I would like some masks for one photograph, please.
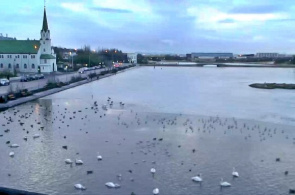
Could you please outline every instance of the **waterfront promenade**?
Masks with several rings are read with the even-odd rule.
[[[55,93],[59,92],[91,82],[96,80],[98,79],[88,79],[80,81],[58,88],[55,88],[40,92],[27,97],[23,97],[18,99],[9,101],[6,103],[0,104],[0,110],[4,110],[21,104],[38,99]],[[58,80],[62,82],[66,82],[70,80],[66,77],[79,76],[79,73],[71,73],[73,74],[65,75],[61,75],[57,76]],[[126,71],[126,69],[119,71],[116,73],[110,73],[99,77],[99,79],[107,78],[107,77],[115,75]],[[49,78],[42,80],[42,84],[38,84],[38,88],[34,88],[32,87],[28,89],[32,90],[41,88],[45,86]],[[81,77],[86,77],[90,73],[94,73],[94,72],[98,74],[105,69],[101,69],[99,70],[92,71],[88,73],[86,73],[81,75]],[[27,88],[29,86],[30,82],[26,82],[28,83],[21,83],[23,84],[27,84]],[[14,85],[18,85],[20,83],[15,81]]]
[[[49,79],[53,79],[54,76],[56,81],[65,82],[65,83],[70,81],[72,77],[76,77],[80,76],[83,77],[87,77],[87,75],[91,73],[95,73],[99,74],[100,72],[106,70],[104,69],[97,69],[85,73],[83,74],[77,73],[79,72],[74,72],[62,74],[50,75],[45,75],[45,79],[33,80],[34,81],[24,82],[20,82],[20,78],[17,78],[17,80],[13,80],[13,77],[10,86],[1,86],[0,89],[0,96],[3,95],[7,94],[7,93],[9,90],[11,88],[15,90],[16,88],[23,89],[27,89],[30,91],[42,88],[46,85]]]

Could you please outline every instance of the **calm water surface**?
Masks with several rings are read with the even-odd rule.
[[[295,72],[291,69],[221,68],[163,68],[143,67],[43,98],[35,102],[31,102],[0,113],[0,145],[0,158],[2,166],[0,168],[0,184],[3,186],[51,194],[132,194],[152,194],[152,190],[157,187],[161,194],[288,194],[288,190],[295,186],[295,152],[294,148],[295,96],[294,91],[282,90],[265,90],[249,88],[248,85],[255,82],[295,82]],[[83,159],[83,166],[66,165],[64,159]],[[202,172],[204,182],[200,184],[192,182],[190,178]],[[101,104],[106,104],[109,96],[115,104],[107,111],[101,109]],[[233,185],[227,189],[220,189],[219,182],[221,177]],[[104,184],[111,181],[120,184],[120,189],[107,189]],[[80,192],[73,187],[77,182],[86,186],[87,190]],[[233,179],[231,175],[234,166],[239,173],[241,178]],[[9,148],[7,142],[19,144],[20,148]],[[153,177],[150,170],[153,166],[157,171]],[[97,160],[98,151],[103,157],[102,161]],[[8,157],[11,151],[15,152],[15,158]],[[41,138],[33,139],[33,134],[39,134]],[[125,103],[124,107],[119,105],[120,100]],[[28,141],[22,140],[27,135]],[[276,162],[276,158],[280,158],[280,162]],[[94,101],[99,105],[94,107]],[[93,174],[86,175],[91,170]],[[290,172],[286,177],[285,171]],[[122,174],[121,179],[116,176]],[[63,149],[66,144],[67,150]]]

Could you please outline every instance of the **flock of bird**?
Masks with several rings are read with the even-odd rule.
[[[284,130],[279,130],[276,128],[262,127],[262,125],[249,125],[245,123],[238,122],[235,118],[229,119],[223,119],[217,116],[218,117],[209,117],[206,119],[198,119],[199,127],[196,127],[191,119],[186,119],[182,124],[183,129],[185,134],[197,132],[210,134],[218,130],[218,126],[223,127],[224,131],[223,134],[228,134],[234,131],[238,132],[243,135],[245,140],[256,138],[252,135],[258,132],[258,141],[262,142],[273,137],[277,134],[285,135],[285,139],[291,139],[295,143],[295,138],[292,139],[287,135],[286,136]],[[118,102],[120,110],[124,110],[117,116],[117,124],[128,129],[131,126],[147,126],[149,122],[153,122],[161,126],[161,131],[166,132],[170,126],[175,126],[180,123],[176,115],[173,119],[166,117],[155,118],[151,119],[147,115],[145,119],[139,116],[139,114],[131,109],[130,111],[134,116],[134,120],[128,122],[122,120],[123,115],[126,111],[124,102]],[[3,129],[10,124],[17,122],[20,128],[24,126],[27,119],[34,115],[34,107],[31,105],[31,111],[23,113],[15,108],[10,109],[9,112],[13,112],[13,116],[8,116],[8,111],[2,112],[3,117],[6,121],[1,121]],[[93,102],[90,109],[93,110],[94,114],[100,114],[99,118],[106,116],[108,110],[114,108],[114,101],[109,97],[106,103],[101,106],[102,110],[101,114],[99,104],[96,100]],[[66,107],[64,113],[58,112],[54,119],[48,122],[56,123],[59,119],[59,122],[64,123],[66,118],[72,119],[76,119],[75,114],[83,112],[80,110],[71,111],[73,115],[72,117],[66,116],[70,112]],[[24,128],[23,129],[26,135],[23,138],[24,142],[30,140],[29,134],[35,130],[38,126],[41,132],[44,128],[39,120],[35,119],[36,125],[31,125],[31,130]],[[83,160],[77,158],[74,160],[68,158],[64,160],[65,164],[72,166],[74,164],[78,166],[84,164]],[[151,147],[157,146],[153,143],[148,142],[149,146],[146,150],[142,149],[140,152],[146,155],[152,152]],[[200,172],[197,176],[191,177],[192,182],[202,183],[203,181],[202,174]],[[105,186],[109,188],[121,188],[120,184],[112,182],[106,182]],[[221,187],[230,187],[231,183],[224,181],[221,177],[219,185]],[[12,149],[20,148],[20,145],[6,141],[6,144]],[[78,190],[86,190],[84,184],[77,183],[73,186]],[[239,173],[233,168],[231,175],[235,178],[239,178]],[[7,129],[0,133],[0,137],[4,137],[11,129]],[[33,140],[41,138],[40,134],[36,133],[31,136]],[[160,194],[159,188],[154,188],[151,192],[155,195]],[[98,161],[104,160],[102,156],[99,152],[96,157]],[[8,153],[11,158],[12,158],[16,155],[14,150]],[[156,169],[151,167],[150,172],[154,176],[156,173]],[[169,158],[172,154],[166,148],[165,153]],[[159,140],[159,142],[163,141],[163,137],[159,138],[154,138],[153,141]],[[144,141],[139,141],[136,145],[142,145]],[[88,115],[84,115],[81,120],[88,118]],[[48,120],[46,114],[43,116],[44,120]],[[87,174],[92,174],[94,171],[87,171]],[[196,153],[196,149],[192,149],[192,153]],[[68,146],[62,146],[66,150]],[[49,114],[53,110],[48,110]],[[132,169],[128,171],[132,174]],[[67,139],[65,135],[63,139]],[[177,148],[181,148],[180,144]],[[156,164],[155,160],[152,164]],[[130,181],[134,181],[133,177]],[[118,175],[119,178],[123,176]],[[44,109],[48,109],[46,106]],[[133,163],[137,165],[137,162]]]

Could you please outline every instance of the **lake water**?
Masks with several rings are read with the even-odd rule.
[[[245,68],[219,68],[141,67],[56,94],[8,110],[0,114],[0,145],[0,158],[1,162],[0,173],[0,185],[20,189],[51,194],[112,194],[129,195],[133,192],[137,194],[152,194],[153,188],[160,188],[160,194],[225,194],[229,195],[240,194],[288,194],[289,188],[294,188],[295,177],[295,134],[294,130],[295,120],[295,92],[291,90],[266,90],[250,88],[249,84],[257,82],[295,82],[295,74],[293,69]],[[80,166],[64,164],[66,158],[83,160],[84,164]],[[120,189],[109,189],[103,185],[107,182],[113,182],[121,185]],[[231,188],[219,188],[220,177],[232,184]],[[193,182],[190,178],[201,173],[204,181],[200,184]],[[106,111],[100,107],[107,103],[108,96],[115,103]],[[73,187],[77,182],[85,185],[87,191],[79,191]],[[234,166],[241,176],[235,179],[231,175]],[[20,148],[11,148],[7,146],[14,143],[19,144]],[[150,173],[150,168],[156,168],[157,172],[154,176]],[[103,157],[102,161],[97,160],[98,151]],[[12,150],[16,155],[12,158],[8,155]],[[33,134],[39,134],[40,138],[33,139]],[[120,101],[126,104],[120,107]],[[27,141],[23,140],[25,136],[29,137]],[[68,146],[67,150],[61,146]],[[87,175],[87,171],[94,172]],[[96,100],[97,106],[93,105]]]

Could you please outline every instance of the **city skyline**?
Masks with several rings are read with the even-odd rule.
[[[295,6],[293,6],[291,0],[286,0],[283,5],[273,0],[248,1],[238,0],[206,0],[178,2],[170,0],[159,2],[152,0],[125,0],[124,2],[117,0],[86,0],[82,1],[74,0],[61,1],[55,0],[47,0],[46,7],[49,26],[51,32],[53,46],[80,48],[85,45],[90,45],[93,49],[102,48],[117,48],[127,52],[168,53],[214,52],[254,53],[265,52],[295,53],[293,45],[295,38],[292,25],[295,20],[294,15]],[[44,2],[39,0],[22,1],[11,0],[0,7],[1,33],[20,39],[39,39]]]

